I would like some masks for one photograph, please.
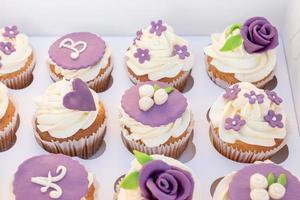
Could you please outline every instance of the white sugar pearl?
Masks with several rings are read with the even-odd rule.
[[[154,104],[154,103],[153,99],[147,96],[142,97],[139,101],[139,108],[144,111],[146,111],[150,109]]]
[[[154,101],[156,105],[161,105],[165,103],[168,99],[168,95],[166,91],[163,89],[158,89],[154,94]]]
[[[148,84],[144,84],[146,85],[141,85],[143,86],[139,87],[139,93],[140,97],[148,96],[149,97],[153,97],[154,93],[154,89],[152,85]]]
[[[268,200],[270,199],[269,196],[268,192],[264,189],[255,189],[250,192],[250,196],[251,200]]]
[[[269,194],[272,199],[282,199],[284,196],[286,192],[286,190],[284,186],[278,183],[276,183],[272,184],[269,188]]]
[[[258,173],[254,174],[250,177],[250,187],[252,190],[255,189],[266,189],[268,186],[268,182],[266,177]]]

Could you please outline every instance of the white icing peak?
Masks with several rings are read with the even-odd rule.
[[[64,41],[63,39],[59,45],[60,48],[66,48],[71,50],[73,52],[70,55],[70,57],[74,60],[78,59],[80,57],[80,53],[84,52],[87,47],[87,43],[83,41],[79,41],[75,42],[70,38],[65,38]],[[80,47],[82,48],[79,48]]]
[[[40,190],[43,193],[47,192],[50,189],[53,191],[49,192],[49,197],[52,199],[56,199],[60,198],[63,193],[63,191],[61,187],[57,184],[56,183],[62,180],[65,176],[67,172],[67,168],[64,166],[58,166],[56,171],[57,175],[58,176],[52,176],[51,171],[48,172],[48,176],[46,177],[33,177],[31,178],[31,182],[42,186]]]
[[[4,116],[7,110],[9,102],[8,94],[8,90],[6,86],[7,85],[4,85],[1,81],[0,83],[0,118],[1,120]]]
[[[268,192],[269,190],[269,196],[273,199],[282,199],[284,196],[286,192],[286,190],[284,186],[278,183],[275,183],[270,186]]]
[[[268,182],[266,177],[258,173],[255,174],[250,177],[250,187],[252,190],[257,189],[266,189],[268,186]]]

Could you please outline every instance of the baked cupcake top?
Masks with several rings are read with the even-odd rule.
[[[92,181],[92,177],[80,163],[67,156],[59,154],[52,154],[48,155],[35,156],[25,161],[19,166],[17,171],[15,174],[13,184],[13,193],[16,200],[22,200],[26,195],[26,199],[43,200],[63,199],[66,200],[82,200],[87,194]]]
[[[74,32],[76,33],[71,33],[64,36],[55,41],[50,47],[48,52],[49,56],[49,63],[55,66],[55,72],[62,75],[65,79],[80,78],[85,81],[89,81],[95,78],[99,73],[101,69],[105,68],[109,64],[109,60],[111,56],[111,53],[104,40],[100,37],[92,33],[84,32]]]
[[[150,155],[135,151],[135,158],[132,162],[130,171],[121,182],[120,185],[120,190],[117,199],[120,200],[138,200],[142,199],[155,200],[199,200],[200,198],[199,185],[191,169],[180,162],[174,159],[160,155]]]
[[[136,75],[140,76],[144,75],[148,75],[148,79],[154,81],[159,80],[163,78],[172,78],[179,74],[182,71],[190,71],[194,63],[194,60],[188,47],[188,43],[183,39],[175,34],[172,28],[166,24],[161,21],[163,20],[159,20],[156,22],[152,21],[150,26],[137,32],[137,35],[132,45],[128,49],[126,53],[126,61],[127,67],[131,69]]]
[[[32,49],[29,43],[28,38],[25,34],[21,33],[20,32],[17,27],[18,26],[6,26],[8,27],[1,28],[0,31],[0,76],[6,74],[12,73],[24,67],[27,62],[28,58],[32,55]]]
[[[7,110],[9,102],[8,94],[8,90],[6,86],[7,85],[4,85],[1,81],[0,84],[0,121],[3,118]]]
[[[93,90],[89,89],[87,85],[82,80],[77,78],[70,81],[63,80],[56,82],[49,86],[44,94],[35,99],[37,110],[35,114],[38,129],[43,132],[48,132],[52,137],[59,138],[66,138],[71,136],[81,129],[87,129],[95,120],[99,111],[99,100],[97,94]]]
[[[211,38],[212,42],[209,46],[204,48],[204,51],[206,55],[212,58],[211,64],[217,68],[221,72],[234,74],[234,77],[240,81],[253,82],[260,81],[269,75],[273,70],[276,64],[276,48],[278,45],[278,33],[276,28],[266,19],[262,17],[254,17],[249,19],[243,24],[234,24],[226,28],[223,33],[212,34]]]
[[[273,91],[264,90],[256,88],[252,83],[242,82],[231,86],[222,94],[212,106],[209,114],[213,128],[218,129],[219,138],[228,143],[235,143],[237,140],[248,144],[269,147],[275,146],[275,139],[284,139],[286,136],[286,116],[282,106],[282,99]]]
[[[149,81],[147,82],[138,84],[128,89],[122,97],[120,112],[120,120],[121,124],[124,128],[124,132],[128,128],[131,132],[130,137],[136,140],[141,140],[148,147],[158,146],[165,143],[170,137],[178,137],[188,128],[191,121],[191,114],[186,98],[177,90],[165,83]]]
[[[260,200],[279,199],[281,200],[300,199],[300,190],[299,192],[300,184],[298,178],[293,175],[287,170],[282,167],[272,163],[261,163],[249,165],[238,171],[230,174],[223,179],[219,184],[215,192],[213,200],[238,200],[243,199]]]

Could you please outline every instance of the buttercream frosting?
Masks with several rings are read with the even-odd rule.
[[[8,94],[8,90],[6,86],[1,82],[0,83],[0,118],[1,120],[4,116],[7,110],[9,102]]]

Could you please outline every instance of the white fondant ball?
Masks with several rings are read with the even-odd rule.
[[[154,102],[152,98],[148,96],[146,96],[142,97],[139,101],[139,108],[144,111],[146,111],[150,109],[154,104]]]
[[[163,89],[158,89],[154,94],[154,101],[156,105],[161,105],[165,103],[168,99],[168,95],[166,91]]]
[[[141,98],[146,96],[151,97],[153,97],[154,93],[154,89],[152,85],[148,84],[144,84],[146,85],[141,85],[143,86],[139,87],[139,95]]]
[[[268,200],[270,199],[269,196],[268,192],[264,189],[255,189],[250,192],[250,196],[251,200]]]
[[[250,186],[251,190],[256,189],[266,189],[268,186],[268,182],[266,177],[258,173],[254,174],[250,177]]]
[[[284,186],[278,183],[276,183],[272,184],[269,188],[269,194],[272,199],[282,199],[284,197],[286,190]]]

